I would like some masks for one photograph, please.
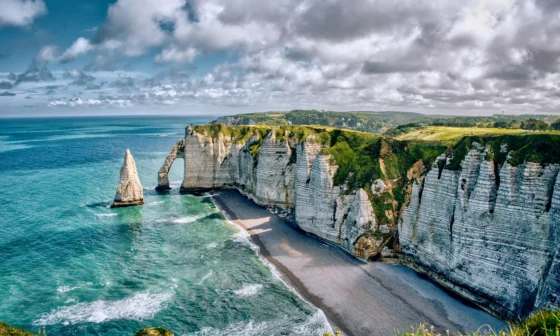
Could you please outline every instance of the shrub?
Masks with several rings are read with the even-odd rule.
[[[5,336],[34,336],[36,335],[32,333],[18,328],[13,327],[5,323],[1,322],[0,323],[0,335]],[[40,333],[41,335],[41,330]]]
[[[173,336],[172,332],[162,327],[150,327],[139,330],[134,336]]]
[[[480,327],[477,331],[463,335],[462,333],[452,334],[459,336],[478,336],[482,335],[491,336],[560,336],[560,310],[552,310],[546,309],[534,313],[522,321],[515,323],[510,323],[508,328],[505,330],[495,331],[485,326]],[[422,323],[418,328],[396,335],[411,336],[442,336],[442,334],[437,332],[433,326],[429,327]],[[444,335],[448,336],[452,335],[448,330]]]

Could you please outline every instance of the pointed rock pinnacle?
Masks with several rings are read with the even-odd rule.
[[[143,188],[139,180],[135,162],[131,154],[129,149],[127,149],[125,155],[124,163],[120,171],[120,179],[115,196],[114,201],[111,207],[124,207],[140,205],[144,205],[143,194]]]

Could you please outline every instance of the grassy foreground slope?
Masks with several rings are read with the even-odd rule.
[[[32,336],[36,335],[36,334],[17,328],[14,327],[2,322],[0,322],[0,336]]]
[[[487,326],[480,326],[475,332],[466,334],[456,333],[458,334],[448,332],[443,334],[436,332],[434,327],[423,324],[416,328],[409,331],[399,332],[395,332],[395,336],[471,336],[556,336],[560,336],[560,310],[545,310],[534,313],[522,321],[509,323],[509,328],[505,330],[488,330]],[[340,336],[341,334],[338,330],[334,335],[330,333],[323,334],[323,336]]]
[[[479,336],[483,335],[492,336],[560,336],[560,310],[545,310],[534,313],[522,321],[509,323],[509,329],[500,331],[488,330],[484,326],[480,326],[477,332],[467,334],[452,334],[457,336]],[[395,332],[395,336],[403,335],[404,336],[443,336],[439,333],[435,332],[433,327],[427,326],[422,323],[419,327],[410,331]],[[35,334],[16,328],[4,323],[0,322],[0,336],[34,336]],[[161,327],[150,327],[139,331],[133,336],[173,336],[172,332]],[[322,336],[332,336],[332,334],[327,333]],[[338,331],[335,335],[341,335]],[[447,332],[448,336],[453,335]],[[43,332],[42,335],[48,335]]]

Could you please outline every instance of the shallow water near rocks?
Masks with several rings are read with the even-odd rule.
[[[184,126],[190,123],[205,123],[210,119],[179,117],[108,117],[102,118],[4,119],[0,124],[0,298],[0,320],[30,330],[45,326],[48,335],[129,335],[146,326],[165,326],[179,335],[318,335],[330,329],[322,313],[304,301],[281,281],[261,260],[248,242],[247,237],[226,221],[209,198],[178,194],[177,188],[162,196],[155,191],[157,172],[174,142],[184,134]],[[110,209],[126,148],[131,148],[144,189],[145,207]],[[182,178],[182,160],[178,160],[170,173],[171,186],[178,187]]]

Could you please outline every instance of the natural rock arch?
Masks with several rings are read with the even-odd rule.
[[[158,185],[155,190],[167,190],[171,189],[169,185],[169,180],[168,175],[172,165],[174,161],[178,158],[185,158],[185,139],[181,139],[175,143],[167,157],[163,165],[158,172]]]

